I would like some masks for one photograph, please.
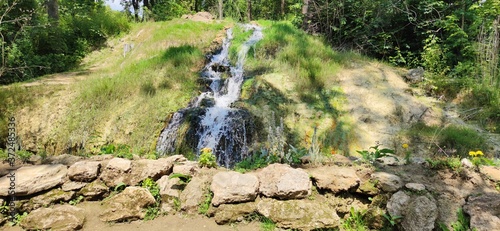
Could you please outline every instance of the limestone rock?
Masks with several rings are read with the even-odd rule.
[[[335,193],[342,191],[347,191],[351,189],[355,189],[359,184],[360,180],[356,174],[355,169],[351,168],[332,166],[324,166],[326,167],[315,168],[308,171],[309,173],[316,182],[316,185],[321,189],[326,189],[331,191]]]
[[[410,231],[433,231],[435,222],[438,216],[438,212],[437,208],[436,203],[425,196],[419,196],[410,202],[407,208],[405,217],[403,219],[402,224],[403,230]]]
[[[376,161],[383,164],[383,165],[392,166],[398,166],[405,165],[405,161],[403,158],[399,157],[396,156],[391,154],[387,154],[386,156],[382,157],[376,159]]]
[[[74,191],[70,191],[66,192],[61,189],[54,189],[44,194],[38,195],[30,199],[28,203],[23,204],[23,206],[22,210],[25,211],[31,211],[42,207],[46,207],[52,204],[55,204],[59,202],[68,202],[74,197],[75,193]]]
[[[372,179],[377,181],[377,187],[386,192],[395,192],[401,188],[404,184],[400,177],[393,174],[388,173],[384,172],[377,172],[373,174],[372,175]]]
[[[100,162],[92,161],[79,161],[72,165],[68,168],[68,175],[71,180],[75,181],[86,182],[90,182],[96,179],[99,173],[99,171],[101,166]]]
[[[54,165],[56,164],[60,164],[68,166],[70,166],[77,162],[82,160],[84,158],[80,156],[78,156],[67,154],[63,154],[61,155],[53,156],[49,156],[48,158],[43,161],[43,163]]]
[[[256,202],[247,202],[249,203],[231,204],[222,204],[218,207],[216,212],[215,213],[214,217],[217,224],[222,225],[227,223],[238,222],[243,221],[245,216],[254,213],[256,210]]]
[[[470,168],[474,167],[473,163],[468,159],[467,158],[463,158],[462,160],[461,158],[461,162],[462,166],[469,168]]]
[[[140,159],[142,160],[132,161],[132,170],[130,173],[130,178],[124,182],[128,185],[138,185],[139,183],[147,178],[150,178],[155,181],[161,178],[162,176],[170,174],[172,172],[173,162],[166,159],[151,160],[149,159]]]
[[[61,187],[62,190],[65,191],[74,191],[79,190],[88,184],[89,183],[83,182],[67,181]]]
[[[473,229],[475,228],[479,231],[485,231],[500,230],[500,194],[496,193],[488,193],[469,197],[464,207],[464,211],[471,216],[470,223],[470,228]]]
[[[416,83],[420,82],[424,80],[424,74],[425,72],[423,68],[422,67],[418,67],[414,69],[410,69],[405,77],[406,80],[411,83]]]
[[[178,162],[183,162],[188,160],[182,155],[174,155],[172,156],[171,156],[164,158],[166,161],[173,163]]]
[[[164,175],[166,176],[161,177],[157,182],[158,186],[159,186],[160,192],[159,192],[162,197],[164,196],[173,197],[179,197],[182,190],[184,188],[180,182],[181,181],[179,178],[175,178],[169,179],[169,176]]]
[[[257,210],[259,213],[275,222],[278,227],[288,229],[310,230],[324,228],[334,228],[339,226],[340,220],[335,210],[328,206],[323,206],[320,201],[302,200],[290,200],[282,201],[269,198],[265,198],[257,203]]]
[[[387,204],[387,210],[388,212],[392,217],[397,216],[401,216],[405,215],[406,206],[407,206],[410,200],[410,196],[409,196],[405,193],[402,191],[398,191],[398,192],[392,195]]]
[[[233,203],[242,202],[252,201],[256,198],[259,187],[259,180],[255,175],[251,174],[243,174],[236,172],[232,171],[230,172],[220,172],[216,174],[213,178],[211,185],[211,190],[214,194],[212,201],[212,205],[217,206],[221,204]]]
[[[87,200],[98,200],[106,196],[109,191],[109,188],[102,182],[103,181],[97,180],[93,182],[89,184],[88,184],[84,187],[78,192],[79,195],[83,195],[86,199]]]
[[[109,161],[107,165],[102,172],[100,176],[101,180],[108,186],[110,187],[114,187],[121,183],[126,183],[127,180],[128,182],[128,173],[131,171],[132,163],[130,160],[119,158],[114,158]]]
[[[100,220],[107,222],[115,222],[135,220],[139,219],[143,219],[146,213],[146,208],[155,204],[156,203],[155,199],[147,189],[139,187],[128,187],[122,192],[114,196],[108,200],[104,202],[104,212],[99,215]]]
[[[185,188],[180,194],[181,208],[183,211],[192,212],[197,211],[199,206],[205,199],[205,194],[207,194],[210,183],[211,178],[207,176],[195,176],[191,180]]]
[[[295,199],[304,198],[311,194],[311,190],[312,184],[307,173],[304,170],[291,168],[290,166],[282,164],[271,164],[263,169],[258,173],[258,177],[260,182],[259,190],[264,196],[269,197],[274,197],[282,199]]]
[[[496,182],[500,182],[500,167],[488,166],[481,166],[480,168],[480,172],[485,175],[490,179]]]
[[[181,174],[192,176],[199,172],[200,170],[200,169],[197,162],[193,161],[187,161],[180,165],[175,165],[173,168],[173,173],[176,174],[176,173]]]
[[[59,164],[53,165],[24,166],[14,171],[15,177],[15,188],[16,196],[21,196],[30,195],[35,193],[53,188],[64,183],[65,178],[67,173],[67,167]],[[10,185],[9,173],[0,179],[0,185],[4,186]],[[8,187],[0,187],[0,196],[7,196],[9,189]]]
[[[51,208],[40,208],[29,213],[28,216],[21,221],[20,225],[23,229],[30,230],[39,230],[66,231],[70,231],[77,230],[82,228],[85,220],[84,210],[70,205],[58,205]]]
[[[375,185],[375,183],[370,180],[365,180],[367,181],[362,182],[358,188],[357,188],[356,192],[367,195],[372,196],[378,195],[380,191]]]
[[[418,183],[408,183],[404,186],[408,189],[415,192],[422,192],[426,190],[425,185]]]

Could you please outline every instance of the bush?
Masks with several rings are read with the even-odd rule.
[[[215,156],[210,148],[203,148],[199,157],[198,164],[199,162],[200,167],[209,167],[207,168],[217,167],[216,157]]]

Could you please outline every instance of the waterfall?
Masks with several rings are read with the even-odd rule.
[[[196,126],[196,134],[197,144],[195,148],[198,154],[202,148],[208,147],[212,149],[217,158],[218,164],[223,166],[230,167],[236,162],[241,160],[243,155],[247,152],[247,144],[248,140],[247,133],[249,130],[249,121],[250,117],[249,113],[240,109],[232,108],[231,105],[239,99],[242,84],[244,80],[243,72],[243,67],[246,56],[250,48],[258,42],[263,36],[261,27],[254,25],[245,24],[241,26],[246,30],[253,30],[252,34],[249,38],[240,48],[238,54],[238,58],[235,66],[230,66],[228,58],[230,44],[232,39],[232,29],[227,29],[227,37],[224,39],[221,51],[211,57],[210,61],[202,70],[201,78],[206,82],[210,82],[208,91],[202,93],[185,108],[175,113],[172,117],[169,124],[162,132],[158,140],[157,147],[157,152],[162,154],[175,152],[179,127],[185,122],[186,115],[191,109],[205,107],[204,113],[200,114]],[[229,69],[230,77],[224,80],[221,75]],[[208,105],[202,102],[210,102]]]

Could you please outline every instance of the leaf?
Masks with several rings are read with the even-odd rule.
[[[394,150],[388,149],[380,149],[382,150],[378,150],[382,153],[386,153],[395,154]]]

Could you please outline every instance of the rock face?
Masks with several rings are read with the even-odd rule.
[[[308,171],[316,182],[316,185],[321,189],[326,189],[331,191],[335,193],[342,191],[347,191],[351,189],[354,189],[359,186],[360,180],[356,174],[356,172],[354,169],[350,168],[331,166],[326,166],[324,167],[316,168],[312,170]]]
[[[417,67],[419,68],[411,69],[410,69],[405,77],[408,82],[413,83],[417,83],[423,81],[424,77],[424,73],[425,73],[424,69],[421,67]]]
[[[47,193],[36,196],[30,199],[29,203],[27,203],[23,206],[25,207],[24,211],[29,211],[43,207],[60,202],[67,202],[71,200],[74,196],[76,192],[70,191],[66,192],[61,189],[54,189]]]
[[[52,208],[42,208],[35,210],[28,214],[26,218],[21,221],[20,225],[23,229],[30,230],[41,230],[64,231],[69,231],[81,229],[85,220],[84,210],[70,205],[59,205]]]
[[[307,200],[291,200],[283,201],[267,198],[263,198],[257,205],[257,211],[264,216],[269,218],[276,223],[278,227],[288,229],[293,229],[310,230],[324,228],[333,228],[338,227],[340,223],[340,219],[336,213],[335,210],[327,206],[323,206],[320,202]]]
[[[274,197],[282,199],[295,199],[304,198],[311,194],[311,190],[312,184],[307,173],[304,170],[291,168],[290,166],[281,164],[273,164],[268,166],[263,169],[258,173],[258,177],[260,182],[259,191],[267,197]]]
[[[131,220],[143,219],[146,213],[145,209],[150,206],[155,204],[155,199],[148,190],[140,187],[127,187],[124,191],[114,196],[104,203],[104,212],[99,215],[101,220],[107,222],[115,222]]]
[[[405,215],[405,210],[407,205],[410,200],[410,196],[409,196],[405,193],[402,191],[398,191],[398,192],[392,195],[387,204],[387,210],[388,212],[392,217],[397,216],[401,216]]]
[[[480,172],[485,175],[490,179],[497,182],[500,182],[500,169],[499,167],[489,166],[481,166],[480,168]]]
[[[188,212],[197,211],[198,207],[204,200],[209,187],[211,178],[207,176],[197,176],[192,178],[192,179],[181,193],[180,197],[181,205],[181,209]]]
[[[211,190],[214,194],[212,201],[212,205],[217,206],[221,204],[252,201],[256,198],[259,187],[259,182],[258,178],[254,175],[250,174],[243,174],[236,172],[218,172],[213,178],[211,186]]]
[[[161,196],[175,197],[179,198],[182,188],[180,185],[180,180],[179,178],[175,178],[169,179],[169,176],[164,176],[158,180],[157,183],[159,187]]]
[[[173,172],[174,174],[177,173],[192,176],[200,171],[199,167],[197,162],[193,161],[188,161],[181,165],[175,165],[173,168]]]
[[[403,219],[402,224],[403,230],[408,231],[432,231],[434,228],[434,224],[437,218],[438,214],[436,203],[425,196],[419,196],[410,202],[408,206],[406,211],[406,215]]]
[[[67,181],[61,187],[63,191],[73,191],[78,190],[82,188],[88,184],[88,183],[83,182]]]
[[[395,192],[399,190],[404,184],[400,177],[396,176],[396,175],[384,172],[377,172],[372,175],[372,179],[378,181],[377,186],[378,187],[383,191],[388,192]]]
[[[114,158],[110,160],[100,176],[100,177],[105,184],[110,187],[114,187],[121,183],[125,183],[127,180],[128,173],[131,171],[132,163],[130,160],[119,158]]]
[[[415,192],[421,192],[426,190],[425,185],[417,183],[408,183],[404,186],[408,189]]]
[[[99,173],[100,167],[101,166],[100,162],[94,161],[79,161],[81,162],[77,162],[69,167],[68,171],[68,175],[70,179],[74,181],[85,182],[90,182],[96,179]]]
[[[102,181],[98,180],[97,180],[93,182],[89,184],[88,184],[79,191],[78,195],[83,195],[86,199],[87,200],[97,200],[104,197],[109,192],[109,188]]]
[[[479,231],[483,231],[500,230],[500,194],[496,193],[491,193],[475,196],[470,196],[467,201],[464,207],[464,211],[471,216],[470,223],[470,228],[473,229],[475,228]]]
[[[64,179],[67,173],[67,167],[64,165],[56,164],[54,165],[49,165],[27,166],[22,167],[15,171],[15,192],[17,196],[22,196],[29,195],[55,187],[64,183]],[[7,196],[9,188],[4,186],[10,185],[10,179],[8,174],[0,179],[0,185],[3,185],[0,188],[0,196]]]

